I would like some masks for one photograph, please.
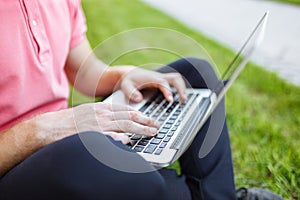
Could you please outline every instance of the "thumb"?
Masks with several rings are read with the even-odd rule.
[[[137,103],[142,101],[143,100],[143,96],[141,92],[130,82],[125,82],[127,83],[124,83],[122,88],[121,88],[127,98],[132,101]]]

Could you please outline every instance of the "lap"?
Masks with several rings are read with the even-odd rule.
[[[72,136],[51,144],[38,151],[7,173],[0,181],[0,199],[42,199],[66,199],[70,198],[75,199],[116,199],[120,198],[129,199],[135,199],[133,192],[140,196],[145,196],[145,199],[150,199],[154,196],[162,196],[164,193],[165,182],[159,173],[151,168],[145,161],[136,154],[135,158],[128,158],[127,162],[133,161],[137,165],[149,168],[149,172],[143,173],[132,173],[120,171],[113,168],[100,161],[91,154],[83,144],[78,134]],[[112,140],[102,134],[94,132],[89,132],[80,134],[86,138],[107,143],[113,143],[116,148],[123,148],[126,152],[126,146]],[[110,153],[109,149],[104,149],[99,145],[99,153],[104,153],[110,155],[111,159],[115,161],[116,166],[121,164],[124,159]],[[150,187],[149,191],[144,189]]]
[[[178,194],[189,195],[189,191],[185,183],[184,178],[180,178],[174,173],[168,173],[164,170],[160,172],[156,170],[137,154],[132,152],[126,146],[119,142],[114,141],[100,133],[92,132],[87,132],[71,136],[49,145],[38,151],[8,172],[0,181],[0,199],[69,199],[155,199],[173,199],[174,193],[179,192]],[[94,143],[86,144],[87,140],[94,141],[99,144],[99,148],[91,153],[87,145],[94,145]],[[112,144],[111,148],[116,148],[133,154],[127,157],[115,153],[117,151],[110,149],[106,149]],[[113,162],[107,164],[107,160],[100,160],[95,151],[100,154],[107,154]],[[149,170],[143,173],[131,171],[131,172],[126,171],[130,164],[135,169]],[[126,168],[119,168],[125,164],[127,164]],[[180,199],[178,195],[174,195],[178,199]],[[109,145],[104,144],[109,142]]]

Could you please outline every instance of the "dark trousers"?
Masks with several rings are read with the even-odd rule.
[[[180,199],[184,200],[193,199],[214,199],[218,200],[235,199],[235,191],[230,144],[226,122],[218,119],[225,119],[224,101],[215,110],[217,120],[208,119],[184,154],[179,159],[182,174],[178,176],[174,170],[165,168],[156,170],[137,154],[132,152],[129,157],[116,153],[116,146],[127,151],[131,151],[128,147],[107,137],[100,133],[92,132],[79,133],[51,144],[41,149],[12,169],[0,179],[0,199],[74,199],[143,199],[147,200],[158,199]],[[194,58],[187,58],[178,60],[158,70],[164,72],[177,71],[184,76],[189,85],[196,88],[205,88],[216,85],[219,81],[213,69],[206,61]],[[118,170],[105,162],[100,162],[84,145],[83,140],[91,140],[96,148],[99,155],[110,159],[114,166],[122,166],[125,162],[127,168],[135,168],[140,167],[147,170],[143,173]],[[216,128],[218,123],[222,124],[220,129]]]

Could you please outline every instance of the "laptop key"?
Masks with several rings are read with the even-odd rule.
[[[165,148],[167,144],[167,142],[162,142],[160,146],[160,148]]]
[[[170,119],[175,121],[178,117],[178,115],[172,115]]]
[[[175,131],[170,131],[167,136],[171,136],[169,137],[173,136]]]
[[[172,126],[172,124],[165,124],[163,128],[168,129],[170,129]]]
[[[168,115],[163,115],[159,120],[159,121],[163,121],[163,122],[167,119]]]
[[[165,134],[158,134],[154,137],[158,139],[163,139],[165,136]]]
[[[135,134],[131,136],[130,139],[133,140],[138,140],[142,138],[142,135],[137,135]]]
[[[134,149],[134,151],[138,152],[142,152],[144,148],[144,146],[136,146]]]
[[[139,141],[137,140],[130,140],[130,141],[127,145],[132,147],[136,145],[135,144]]]
[[[159,113],[155,113],[152,117],[152,118],[157,119],[159,115]]]
[[[168,136],[162,141],[167,142],[172,138],[169,136]]]
[[[146,103],[143,107],[139,109],[140,112],[144,112],[148,107],[151,103],[150,101]]]
[[[163,129],[159,131],[159,133],[164,134],[166,134],[168,131],[168,129]]]
[[[151,140],[151,144],[159,144],[161,141],[161,139],[154,138]]]
[[[164,148],[158,148],[155,153],[155,155],[160,155],[163,149]]]
[[[175,120],[169,119],[166,124],[174,124],[175,122]]]
[[[172,131],[176,131],[178,127],[176,126],[175,126],[170,130]]]
[[[144,153],[148,153],[152,154],[155,150],[157,147],[157,145],[153,144],[149,144],[144,151]]]
[[[149,143],[149,141],[141,140],[142,141],[138,142],[138,145],[145,146]]]

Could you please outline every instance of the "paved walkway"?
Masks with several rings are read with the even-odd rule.
[[[270,10],[269,20],[267,25],[266,36],[264,41],[253,57],[253,61],[279,74],[279,76],[288,81],[300,86],[300,25],[299,21],[300,17],[300,6],[294,6],[262,0],[197,0],[142,0],[155,7],[176,18],[191,27],[198,30],[208,36],[211,37],[235,50],[239,49],[241,45],[244,41],[265,11]]]

